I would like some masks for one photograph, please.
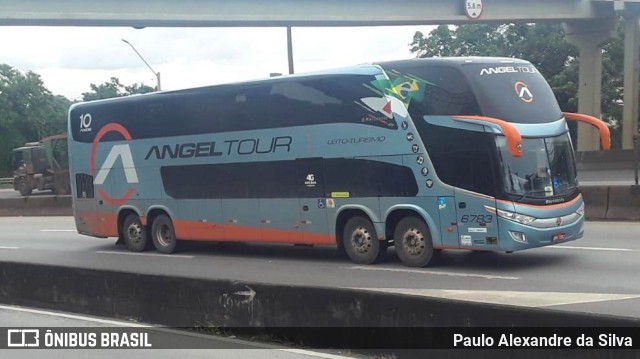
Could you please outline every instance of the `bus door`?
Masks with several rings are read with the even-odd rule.
[[[455,205],[457,216],[457,223],[460,248],[467,248],[495,250],[498,244],[498,230],[497,219],[495,215],[488,212],[484,206],[488,206],[496,208],[496,200],[492,197],[471,192],[457,188],[455,188]]]
[[[328,227],[327,208],[335,208],[331,199],[326,198],[324,168],[322,158],[309,158],[299,160],[297,175],[296,184],[298,189],[299,197],[300,224],[304,242],[308,244],[321,244],[318,242],[324,242],[324,244],[333,243],[327,232]]]
[[[439,242],[438,238],[433,238],[433,243],[434,247],[453,248],[459,247],[459,239],[457,225],[457,216],[455,202],[455,198],[452,191],[450,196],[440,196],[436,197],[440,226],[439,224],[441,237]],[[430,206],[430,208],[434,208],[434,206]]]

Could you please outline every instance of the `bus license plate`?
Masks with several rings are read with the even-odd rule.
[[[552,240],[555,241],[564,240],[566,238],[566,234],[564,233],[555,233],[557,234],[553,234]]]

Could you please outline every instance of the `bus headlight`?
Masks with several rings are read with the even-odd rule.
[[[488,212],[494,213],[498,216],[521,224],[528,225],[537,219],[537,218],[521,214],[511,212],[487,206],[484,207]]]
[[[578,209],[577,208],[576,213],[582,216],[583,214],[584,216],[584,203],[582,203]]]

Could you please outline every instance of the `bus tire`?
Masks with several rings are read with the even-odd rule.
[[[124,243],[130,251],[137,252],[142,252],[147,248],[148,238],[145,226],[142,225],[140,219],[137,215],[132,213],[127,216],[123,222],[122,231],[122,235]]]
[[[343,233],[342,240],[343,246],[346,253],[352,261],[357,264],[371,264],[379,260],[384,252],[381,247],[385,245],[377,238],[377,234],[375,228],[372,223],[368,218],[361,216],[356,216],[351,218],[346,222]]]
[[[173,224],[170,218],[166,215],[160,214],[153,220],[151,232],[152,241],[157,251],[164,254],[169,254],[174,252],[177,245],[177,241]]]
[[[429,229],[423,220],[414,216],[410,216],[402,219],[397,225],[394,232],[395,249],[398,256],[405,265],[411,267],[425,267],[430,261],[434,252],[432,241]]]

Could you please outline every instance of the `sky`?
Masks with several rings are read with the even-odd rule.
[[[286,38],[286,28],[152,28],[136,29],[125,27],[0,27],[0,63],[9,65],[23,72],[32,71],[40,75],[46,88],[56,95],[62,95],[72,100],[80,99],[82,93],[90,91],[90,84],[101,84],[113,77],[119,78],[121,83],[127,85],[137,83],[156,87],[156,76],[122,39],[131,43],[161,77],[163,90],[172,90],[268,77],[273,72],[288,73]],[[429,26],[403,26],[395,27],[292,28],[294,65],[296,73],[327,69],[377,61],[413,58],[409,45],[416,30],[427,34],[434,28]]]

